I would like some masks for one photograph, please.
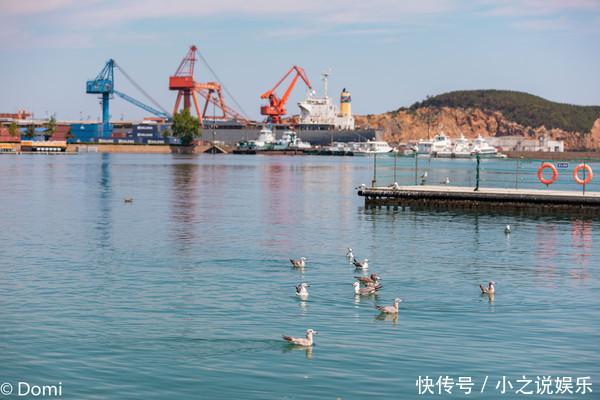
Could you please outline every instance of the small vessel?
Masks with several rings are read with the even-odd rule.
[[[260,131],[257,139],[248,141],[249,147],[259,150],[263,150],[268,149],[273,147],[276,142],[275,137],[272,131],[268,127],[264,126]]]
[[[359,147],[353,151],[354,155],[362,155],[383,154],[393,153],[396,150],[387,143],[388,142],[382,141],[367,141]]]
[[[472,155],[477,156],[475,155],[488,156],[496,156],[498,152],[496,148],[490,145],[479,135],[477,138],[473,139],[472,143]]]
[[[312,147],[309,142],[304,142],[298,138],[296,132],[291,129],[287,129],[282,133],[282,138],[274,143],[272,147],[273,150],[286,150],[291,149],[295,150],[302,149],[308,149]]]

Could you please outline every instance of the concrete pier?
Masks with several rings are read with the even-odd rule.
[[[600,192],[586,192],[584,196],[581,192],[541,190],[490,188],[481,188],[476,191],[471,187],[433,186],[401,186],[396,189],[381,187],[366,188],[358,192],[359,196],[365,197],[365,205],[389,206],[419,208],[491,210],[532,211],[542,213],[571,213],[595,216],[600,216]]]

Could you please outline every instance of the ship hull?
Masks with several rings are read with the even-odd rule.
[[[380,140],[381,133],[375,129],[347,130],[323,129],[305,129],[296,129],[297,137],[303,141],[308,142],[313,146],[321,146],[335,142],[358,142],[372,140]],[[261,128],[260,126],[246,126],[220,127],[212,127],[208,126],[201,128],[202,135],[201,140],[208,141],[215,141],[227,144],[234,145],[240,142],[257,139]],[[290,126],[272,126],[272,130],[277,140],[281,140],[284,130]]]

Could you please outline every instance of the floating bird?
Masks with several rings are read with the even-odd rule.
[[[306,336],[306,338],[299,338],[282,335],[283,339],[297,345],[304,346],[312,346],[313,344],[313,333],[318,335],[318,332],[317,332],[312,329],[307,329]]]
[[[361,184],[359,185],[354,189],[358,189],[361,190],[366,188],[366,185],[365,184]]]
[[[352,286],[354,287],[354,291],[356,295],[364,295],[374,293],[381,287],[381,285],[373,286],[369,286],[362,288],[360,286],[359,282],[354,282]]]
[[[348,248],[348,251],[346,255],[347,258],[352,259],[354,258],[353,252],[351,248]]]
[[[388,187],[392,189],[396,189],[395,190],[399,189],[399,186],[397,182],[393,182],[395,183],[390,184]]]
[[[307,293],[306,287],[310,287],[311,286],[305,283],[301,283],[299,286],[295,286],[296,290],[296,295],[299,296],[303,297],[308,296],[308,291]]]
[[[301,268],[305,267],[305,263],[306,259],[305,257],[301,257],[300,260],[296,260],[290,259],[290,261],[294,267],[298,267]]]
[[[369,286],[378,288],[380,286],[378,282],[378,281],[382,279],[376,274],[374,273],[369,277],[359,277],[355,276],[355,278],[365,286],[369,287]]]
[[[368,269],[368,264],[369,260],[368,259],[364,259],[364,262],[358,262],[354,257],[353,262],[354,266],[355,265],[357,269]]]
[[[133,199],[131,198],[126,198],[125,197],[124,202],[128,203],[132,203]]]
[[[489,282],[489,287],[487,288],[482,285],[479,285],[479,286],[482,291],[482,293],[489,294],[494,294],[495,292],[495,290],[494,285],[497,284],[496,282],[492,281]]]
[[[511,230],[510,225],[507,225],[504,231],[506,235],[507,234],[510,234],[511,232]]]
[[[397,297],[394,301],[394,305],[392,306],[384,307],[375,305],[374,307],[384,313],[398,313],[398,303],[404,301],[398,298]]]

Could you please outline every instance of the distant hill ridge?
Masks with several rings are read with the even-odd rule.
[[[525,127],[537,128],[544,126],[548,129],[559,129],[568,132],[590,133],[596,120],[600,118],[600,106],[582,106],[552,102],[537,96],[522,92],[503,90],[469,90],[467,91],[455,91],[439,95],[423,101],[415,103],[408,108],[401,108],[397,111],[410,111],[414,112],[423,107],[442,107],[468,109],[477,109],[500,112],[509,121],[515,122]]]

